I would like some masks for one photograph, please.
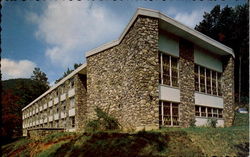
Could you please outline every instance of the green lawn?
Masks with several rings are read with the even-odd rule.
[[[107,157],[112,156],[124,157],[137,156],[158,156],[156,157],[165,156],[241,156],[248,156],[249,148],[249,129],[248,114],[238,114],[237,112],[234,126],[226,128],[209,128],[205,127],[183,128],[168,128],[152,131],[141,131],[137,133],[129,134],[130,133],[108,132],[100,132],[79,134],[75,133],[59,133],[48,136],[36,141],[25,138],[23,138],[15,142],[9,144],[2,147],[3,156],[29,156],[29,155],[42,157],[45,156],[73,156],[71,157],[80,156],[88,157],[99,156]]]

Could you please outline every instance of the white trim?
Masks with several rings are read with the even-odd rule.
[[[76,74],[78,73],[85,68],[86,68],[87,64],[85,64],[87,63],[83,64],[68,75],[56,84],[53,86],[48,90],[40,96],[25,107],[22,109],[22,111],[29,107],[30,106],[35,103],[42,98],[55,89],[65,82],[67,80],[72,77]]]
[[[157,18],[166,22],[172,25],[176,28],[183,31],[188,34],[195,37],[208,44],[209,44],[222,51],[232,55],[234,57],[235,57],[234,53],[232,49],[207,36],[189,27],[184,25],[177,21],[163,14],[158,11],[149,9],[142,8],[138,8],[136,12],[128,24],[125,28],[121,35],[118,39],[89,51],[86,53],[86,57],[88,57],[96,54],[100,52],[113,47],[117,45],[121,42],[125,35],[129,30],[132,25],[135,21],[138,16],[141,15],[150,17]]]

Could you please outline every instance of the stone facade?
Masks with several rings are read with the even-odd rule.
[[[75,115],[76,121],[76,130],[81,132],[84,131],[84,125],[86,122],[87,116],[86,118],[87,110],[87,79],[86,75],[77,74],[75,78],[75,82],[76,82],[75,86],[76,92],[75,98],[76,104],[76,117]]]
[[[234,116],[234,107],[235,109],[234,102],[235,102],[234,99],[234,59],[231,57],[228,56],[224,58],[224,67],[222,77],[222,96],[224,100],[224,110],[223,115],[225,122],[225,126],[231,126],[233,122]]]
[[[158,20],[153,18],[139,16],[139,17],[130,29],[120,44],[116,46],[95,55],[88,57],[87,60],[88,65],[87,67],[88,75],[87,79],[88,97],[87,103],[88,113],[88,118],[93,118],[95,107],[100,107],[105,111],[117,118],[123,127],[124,130],[137,130],[145,128],[145,129],[158,128],[158,106],[159,102],[158,93],[159,76],[158,45]]]
[[[44,137],[45,136],[49,135],[50,134],[62,132],[66,131],[65,130],[61,128],[53,128],[55,129],[47,128],[39,128],[35,129],[27,130],[28,133],[27,134],[28,137],[35,140],[38,140]]]
[[[195,110],[195,105],[194,94],[195,90],[194,71],[194,48],[193,44],[187,41],[182,39],[179,44],[180,53],[179,62],[179,77],[180,97],[180,108],[179,106],[180,112],[180,125],[186,127],[188,127],[191,119],[194,118],[195,114],[194,112]]]

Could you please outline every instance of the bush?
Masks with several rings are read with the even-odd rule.
[[[120,124],[119,124],[118,120],[113,117],[109,115],[101,109],[97,107],[95,110],[97,117],[97,119],[89,121],[86,125],[85,129],[87,130],[85,131],[103,131],[112,130],[116,130],[120,128]]]
[[[213,128],[216,128],[217,123],[217,119],[215,118],[211,118],[207,120],[209,121],[207,123],[209,124],[207,125]]]
[[[196,127],[196,123],[195,125],[196,121],[195,118],[190,119],[190,123],[189,121],[190,127]]]

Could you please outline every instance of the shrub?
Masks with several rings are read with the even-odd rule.
[[[95,110],[97,117],[97,119],[89,121],[86,125],[85,129],[87,130],[85,131],[102,131],[100,130],[104,131],[111,130],[116,130],[120,128],[120,124],[119,124],[118,120],[113,117],[109,115],[101,109],[97,107]]]
[[[213,128],[216,128],[217,123],[217,119],[215,118],[211,118],[207,120],[209,121],[207,123],[209,124],[207,125]]]
[[[190,119],[189,123],[190,127],[196,127],[196,123],[195,125],[196,121],[195,118],[191,118],[193,119]]]

